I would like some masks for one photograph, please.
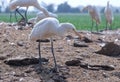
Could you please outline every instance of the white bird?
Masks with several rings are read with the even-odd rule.
[[[47,17],[43,12],[39,12],[36,17],[36,22],[41,21],[39,20],[43,19]],[[49,12],[48,11],[49,17],[52,17],[57,18],[58,16],[56,14]]]
[[[87,5],[89,6],[84,7],[82,11],[84,10],[88,10],[89,13],[92,19],[92,25],[91,32],[93,27],[93,23],[95,20],[96,24],[96,28],[98,33],[98,24],[100,24],[101,20],[100,14],[95,6]]]
[[[36,17],[32,18],[31,17],[28,21],[28,23],[34,24],[33,25],[37,23],[39,21],[47,17],[43,12],[39,12],[36,16]],[[57,18],[58,16],[56,14],[49,12],[48,11],[49,17],[52,17]]]
[[[39,61],[40,67],[42,67],[41,58],[40,44],[40,40],[46,39],[47,38],[51,38],[51,48],[54,60],[55,66],[55,70],[57,70],[56,57],[55,59],[53,47],[53,42],[52,38],[55,36],[57,36],[64,37],[66,33],[71,32],[73,32],[81,38],[81,35],[75,30],[75,26],[73,24],[69,23],[59,23],[59,22],[56,18],[50,17],[46,18],[45,18],[41,20],[33,26],[35,27],[33,28],[29,37],[30,40],[39,42],[38,47],[39,51],[39,55],[40,63]]]
[[[44,8],[40,6],[37,0],[12,0],[11,2],[10,0],[9,7],[12,12],[12,10],[16,10],[22,17],[23,19],[23,15],[18,11],[18,7],[26,7],[27,9],[25,13],[25,19],[27,23],[27,11],[29,6],[33,6],[43,12],[45,12],[43,13],[47,16],[49,16],[48,11]]]
[[[104,12],[106,20],[106,31],[108,28],[108,24],[111,28],[112,30],[112,27],[111,26],[114,19],[112,8],[111,8],[108,0],[107,5],[105,8]]]

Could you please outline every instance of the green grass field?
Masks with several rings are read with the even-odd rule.
[[[87,14],[58,14],[58,18],[60,22],[68,22],[73,23],[76,27],[77,29],[82,30],[90,30],[91,26],[91,19],[89,15]],[[120,28],[120,14],[115,14],[114,17],[115,15],[114,20],[112,27],[114,29]],[[10,22],[9,18],[9,14],[0,14],[0,21],[9,22]],[[101,30],[105,28],[106,24],[105,25],[105,20],[104,15],[101,15],[101,19],[102,21],[100,25],[98,26],[99,28],[99,30]],[[35,14],[29,14],[28,18],[35,17]],[[13,23],[15,20],[15,18],[13,14],[12,21]],[[96,30],[94,26],[93,30]],[[17,18],[20,19],[20,17]]]

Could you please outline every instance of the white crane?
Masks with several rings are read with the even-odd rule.
[[[41,21],[39,20],[43,19],[47,17],[43,12],[39,12],[37,15],[36,20],[36,22]],[[48,11],[49,17],[52,17],[57,18],[58,16],[56,14],[49,12]]]
[[[33,25],[39,21],[47,17],[43,12],[39,12],[36,16],[36,17],[32,18],[31,17],[28,21],[28,23],[34,24]],[[58,16],[56,14],[49,12],[48,11],[49,17],[52,17],[57,18]]]
[[[43,13],[47,16],[49,16],[48,11],[44,8],[40,6],[37,0],[12,0],[11,2],[10,0],[9,7],[12,12],[12,10],[16,10],[22,17],[23,19],[24,17],[18,10],[18,7],[26,7],[27,8],[25,13],[25,19],[27,23],[27,11],[29,6],[32,6],[40,10],[40,11],[45,12]]]
[[[52,38],[55,36],[57,36],[64,37],[66,33],[67,34],[69,32],[73,32],[81,38],[81,35],[75,30],[75,26],[73,24],[69,23],[61,23],[61,25],[57,19],[52,17],[47,17],[49,18],[45,18],[41,20],[33,26],[35,27],[33,28],[29,37],[30,40],[39,42],[38,46],[39,52],[39,58],[40,62],[39,60],[40,68],[42,67],[41,58],[40,44],[40,40],[48,38],[51,38],[51,49],[54,60],[55,66],[55,70],[57,70],[57,66],[56,59],[54,55],[53,42]]]
[[[92,25],[91,32],[94,24],[94,20],[96,23],[96,28],[98,33],[98,24],[100,24],[101,20],[100,14],[95,6],[87,5],[89,6],[84,7],[82,11],[84,10],[88,10],[89,13],[92,19]]]
[[[106,20],[106,31],[108,28],[108,24],[111,28],[112,30],[112,27],[111,26],[114,19],[112,8],[111,8],[108,0],[107,5],[105,8],[104,12]]]

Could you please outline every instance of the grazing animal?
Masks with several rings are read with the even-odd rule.
[[[51,17],[45,18],[41,20],[33,26],[35,27],[33,28],[29,37],[30,40],[39,42],[38,46],[39,52],[39,57],[40,63],[39,61],[40,67],[42,67],[41,58],[40,44],[40,40],[46,39],[47,38],[51,38],[51,49],[54,60],[55,66],[55,70],[57,70],[57,66],[56,59],[54,54],[53,43],[53,38],[52,40],[53,36],[57,36],[64,37],[66,33],[71,32],[73,32],[81,38],[81,34],[80,36],[79,33],[75,30],[75,26],[73,24],[69,23],[59,23],[59,22],[56,18]]]
[[[92,25],[91,32],[94,24],[94,20],[96,23],[96,28],[98,33],[98,24],[100,24],[101,20],[100,14],[99,13],[96,7],[94,6],[89,5],[85,7],[84,7],[82,11],[84,10],[88,10],[89,13],[92,19]]]
[[[11,11],[14,10],[19,13],[22,17],[23,18],[26,20],[27,23],[27,11],[29,6],[33,6],[41,11],[47,16],[49,16],[48,11],[44,8],[40,6],[37,0],[12,0],[11,2],[10,0],[9,7]],[[17,7],[26,7],[25,18],[18,10],[19,8]]]
[[[108,26],[110,26],[112,30],[112,26],[111,26],[114,19],[113,12],[110,6],[109,2],[108,0],[107,5],[105,8],[104,12],[106,20],[106,31],[108,28]]]

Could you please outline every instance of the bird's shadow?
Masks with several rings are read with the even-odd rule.
[[[40,79],[44,82],[49,82],[47,81],[54,82],[67,82],[66,79],[69,74],[69,70],[70,71],[68,67],[64,66],[58,66],[59,72],[58,70],[57,72],[53,70],[55,69],[51,67],[46,65],[43,65],[42,69],[41,70],[38,64],[36,65],[34,65],[35,72],[39,75]]]

